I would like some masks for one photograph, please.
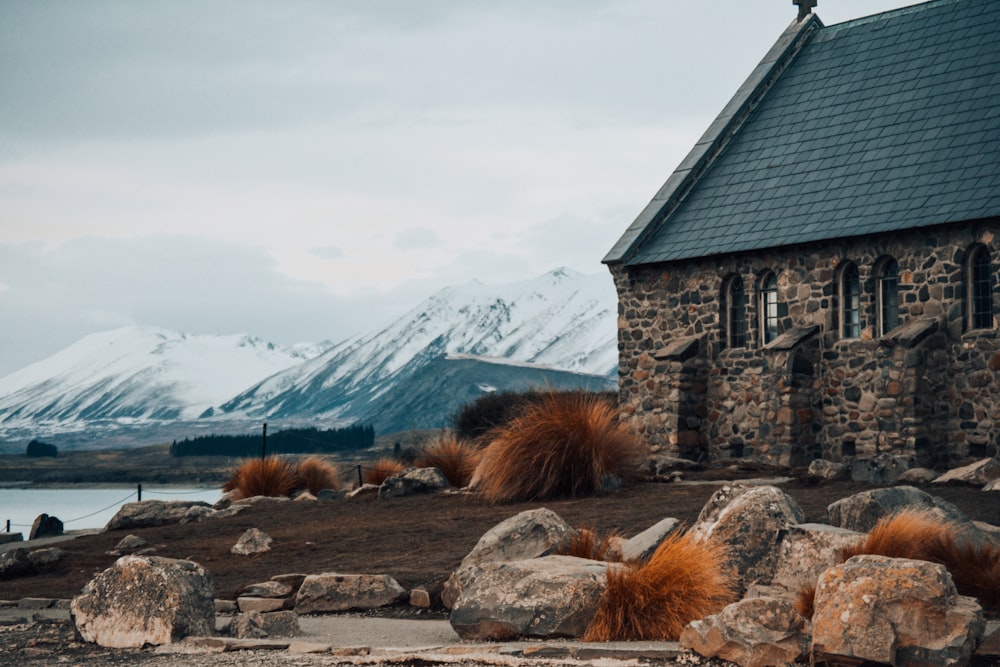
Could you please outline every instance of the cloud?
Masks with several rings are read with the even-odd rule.
[[[329,260],[337,260],[345,257],[346,253],[341,247],[334,245],[329,245],[327,246],[312,248],[310,251],[312,254],[322,259]]]
[[[392,245],[397,249],[405,251],[416,251],[442,247],[444,243],[437,233],[432,230],[425,228],[407,228],[398,233]]]

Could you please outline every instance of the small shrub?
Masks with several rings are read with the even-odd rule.
[[[458,438],[467,441],[474,441],[482,439],[492,430],[508,423],[531,398],[532,392],[499,391],[487,393],[464,405],[450,419]]]
[[[239,496],[244,498],[256,496],[271,496],[275,497],[288,495],[297,487],[298,483],[294,468],[285,460],[275,457],[268,457],[264,459],[251,459],[240,466],[235,472],[233,476],[223,487],[224,491],[232,492]]]
[[[615,543],[622,535],[616,531],[610,532],[599,538],[596,529],[591,527],[581,526],[566,547],[557,552],[558,554],[599,561],[618,562],[622,560],[620,552],[612,548]]]
[[[797,595],[794,606],[798,613],[807,620],[811,620],[813,616],[816,592],[816,586],[805,586]]]
[[[35,440],[31,440],[26,447],[26,456],[30,458],[49,457],[58,457],[58,448],[54,445]]]
[[[363,467],[363,480],[367,484],[381,485],[387,478],[395,476],[405,469],[403,464],[396,460],[389,458],[381,458]]]
[[[598,610],[583,637],[584,641],[616,641],[677,640],[682,629],[690,622],[719,611],[734,598],[730,583],[723,570],[725,561],[723,548],[715,544],[699,542],[689,533],[671,535],[658,547],[648,562],[619,571],[609,569],[606,590],[599,603]]]
[[[977,544],[961,536],[954,525],[926,510],[904,509],[879,521],[864,540],[842,551],[843,561],[855,555],[868,554],[928,561],[944,565],[951,575],[959,594],[978,598],[984,608],[991,611],[1000,609],[1000,547],[990,544]]]
[[[336,466],[325,460],[315,456],[311,456],[299,461],[296,467],[296,474],[299,479],[299,486],[307,490],[314,495],[318,494],[321,490],[328,489],[339,490],[339,471]]]
[[[434,467],[439,469],[453,487],[462,488],[468,486],[480,458],[480,450],[458,439],[452,432],[441,436],[425,447],[423,451],[416,459],[415,463],[416,467]]]
[[[484,451],[477,473],[480,481],[478,487],[487,502],[494,503],[525,501],[591,495],[601,490],[604,479],[609,475],[629,476],[635,473],[640,454],[640,442],[619,422],[616,407],[601,395],[581,392],[546,392],[537,403],[525,406],[522,412],[505,426],[493,432],[491,442]]]

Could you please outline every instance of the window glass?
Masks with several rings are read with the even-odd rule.
[[[885,335],[899,325],[899,304],[898,297],[899,273],[898,264],[895,259],[890,258],[883,262],[878,277],[878,289],[879,331],[880,335]]]
[[[728,306],[727,321],[727,337],[729,346],[735,348],[746,346],[746,297],[743,280],[738,276],[734,276],[728,285],[726,302]]]
[[[842,337],[847,339],[860,337],[860,278],[857,266],[852,262],[845,267],[842,276],[841,294],[842,304]]]
[[[777,292],[777,279],[774,273],[769,273],[763,279],[761,283],[760,303],[761,335],[763,344],[771,343],[779,334],[779,318]]]
[[[968,325],[973,329],[992,328],[993,324],[991,282],[991,264],[989,255],[984,247],[980,246],[973,250],[969,260],[968,273],[968,292],[970,320]]]

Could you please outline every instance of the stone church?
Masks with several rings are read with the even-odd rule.
[[[804,465],[816,458],[843,461],[885,453],[914,457],[919,465],[942,468],[1000,451],[1000,275],[1000,1],[936,0],[827,27],[811,9],[815,0],[799,0],[800,12],[713,123],[605,258],[619,293],[620,402],[625,421],[654,451],[704,461],[743,457],[781,465]]]

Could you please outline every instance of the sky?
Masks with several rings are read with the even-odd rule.
[[[89,333],[130,325],[150,325],[196,334],[248,333],[279,343],[343,339],[382,327],[443,286],[476,280],[495,285],[531,278],[563,265],[587,274],[606,270],[600,260],[669,175],[798,11],[790,0],[152,0],[3,0],[0,4],[0,377],[51,355]],[[816,12],[827,25],[915,3],[910,0],[821,0]]]

